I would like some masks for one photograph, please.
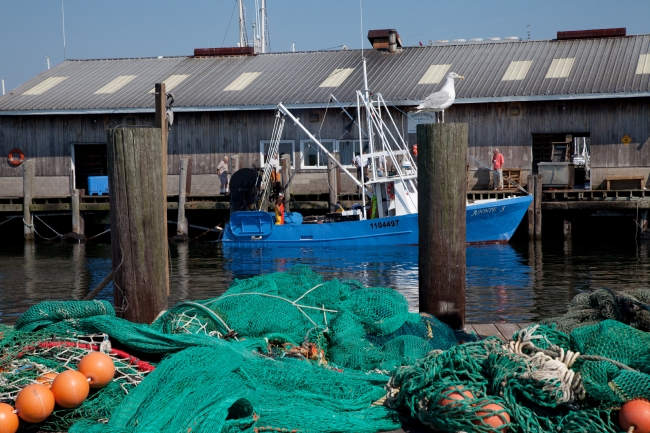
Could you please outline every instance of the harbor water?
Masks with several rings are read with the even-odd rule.
[[[623,290],[645,287],[650,277],[650,262],[647,242],[635,241],[632,237],[627,240],[559,240],[498,245],[467,246],[467,319],[468,323],[527,322],[563,314],[570,300],[578,293],[600,288]],[[327,278],[354,279],[368,286],[392,287],[407,298],[412,311],[418,310],[418,247],[400,247],[381,249],[270,249],[238,249],[225,247],[215,242],[171,245],[171,304],[183,300],[203,299],[217,296],[224,292],[234,280],[289,269],[295,265],[307,265]],[[63,242],[47,242],[25,243],[20,242],[0,247],[0,322],[11,324],[29,307],[45,300],[80,300],[111,271],[111,247],[105,244],[71,244]],[[112,301],[114,288],[111,283],[97,298]]]

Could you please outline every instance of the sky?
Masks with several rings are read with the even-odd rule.
[[[530,25],[530,40],[555,39],[557,31],[625,27],[628,34],[650,34],[650,0],[446,0],[266,0],[271,52],[291,51],[293,42],[297,51],[340,49],[343,44],[350,49],[368,48],[367,31],[373,29],[396,28],[404,46],[427,45],[430,40],[483,38],[516,36],[527,40]],[[233,47],[239,42],[237,0],[103,0],[64,0],[65,18],[65,59],[91,59],[193,55],[194,48]],[[53,67],[64,60],[62,0],[0,0],[0,77],[5,78],[6,93],[47,69],[46,55]],[[255,19],[255,0],[244,0],[249,39],[253,39],[251,26]]]

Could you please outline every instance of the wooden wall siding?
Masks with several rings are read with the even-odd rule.
[[[627,99],[481,104],[456,104],[445,112],[446,122],[466,122],[470,124],[469,141],[470,187],[486,188],[491,158],[491,149],[496,146],[504,154],[506,167],[522,167],[524,176],[532,170],[532,152],[531,145],[533,133],[565,133],[590,132],[592,155],[591,164],[594,170],[638,167],[650,167],[650,98],[631,98]],[[270,139],[275,118],[273,110],[257,111],[175,113],[175,122],[169,134],[168,174],[179,174],[180,156],[189,155],[192,159],[192,172],[197,175],[215,173],[217,165],[224,155],[241,154],[241,167],[260,167],[259,141]],[[37,158],[36,176],[68,176],[70,168],[70,144],[75,143],[105,143],[105,130],[127,123],[127,118],[134,118],[136,125],[153,125],[154,114],[93,115],[0,116],[0,156],[4,157],[10,149],[17,147],[23,150],[28,158]],[[343,130],[350,120],[338,108],[327,110],[293,110],[313,135],[325,139],[358,139],[358,130],[355,126],[348,134]],[[298,165],[300,158],[300,140],[308,137],[288,119],[281,138],[295,141],[294,163]],[[22,169],[3,162],[0,166],[0,177],[22,177]],[[407,117],[393,109],[398,128],[405,132],[407,128]],[[633,141],[627,146],[620,142],[627,133]],[[309,122],[310,114],[319,114],[319,122]],[[519,116],[510,116],[511,107],[519,108]],[[416,143],[415,134],[408,134],[409,144]],[[320,170],[308,170],[313,174]]]

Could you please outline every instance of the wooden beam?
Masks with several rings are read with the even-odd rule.
[[[543,176],[538,173],[535,177],[534,204],[534,216],[535,222],[534,235],[534,239],[542,239],[542,192]]]
[[[459,123],[417,125],[417,141],[420,151],[418,156],[419,236],[419,310],[433,315],[456,330],[463,329],[465,324],[466,256],[466,188],[465,169],[467,156],[469,124]]]
[[[328,178],[329,202],[328,200],[329,208],[329,212],[333,212],[333,206],[338,202],[339,180],[340,174],[338,166],[334,161],[328,158]],[[335,152],[332,154],[336,161],[340,163],[340,154],[337,152]]]
[[[280,157],[281,170],[282,186],[284,187],[285,201],[285,212],[290,212],[290,208],[291,204],[290,202],[291,190],[291,186],[288,184],[291,177],[291,160],[290,155],[285,154]]]
[[[535,201],[533,200],[530,204],[526,214],[528,233],[528,239],[530,240],[534,239],[535,233],[534,226],[535,228]],[[534,195],[535,191],[535,175],[529,175],[527,178],[527,184],[526,189],[529,193]]]
[[[168,168],[167,164],[168,142],[168,123],[166,111],[166,86],[164,82],[162,83],[155,83],[154,91],[155,95],[155,126],[161,130],[160,142],[161,152],[162,177],[161,181],[163,201],[162,208],[166,213],[167,205],[167,178]],[[167,295],[169,295],[169,285],[170,277],[168,268],[166,268],[166,279]],[[167,224],[164,224],[164,239],[168,240],[168,231]],[[167,243],[165,248],[168,249]],[[167,219],[165,215],[165,220]]]
[[[186,238],[188,237],[188,222],[185,216],[185,206],[187,190],[187,184],[188,168],[190,161],[189,157],[183,156],[180,160],[179,190],[178,213],[177,220],[178,222],[176,235],[177,237]]]
[[[160,128],[117,128],[107,130],[107,149],[109,184],[111,202],[110,213],[112,260],[115,286],[114,305],[123,318],[138,323],[150,323],[167,307],[168,282],[167,275],[168,268],[167,239],[164,232],[167,225],[165,195],[160,187],[164,172],[161,163]]]

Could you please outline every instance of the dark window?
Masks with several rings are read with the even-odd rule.
[[[108,176],[107,159],[107,148],[106,144],[74,144],[74,151],[75,177],[75,185],[77,189],[88,189],[88,176]]]
[[[537,163],[541,162],[563,162],[566,155],[570,155],[573,151],[572,147],[573,138],[578,137],[589,137],[590,133],[563,133],[541,134],[532,134],[532,161],[533,165],[532,169],[533,173],[538,173]],[[554,146],[556,154],[553,154]],[[562,145],[566,146],[563,150]]]

